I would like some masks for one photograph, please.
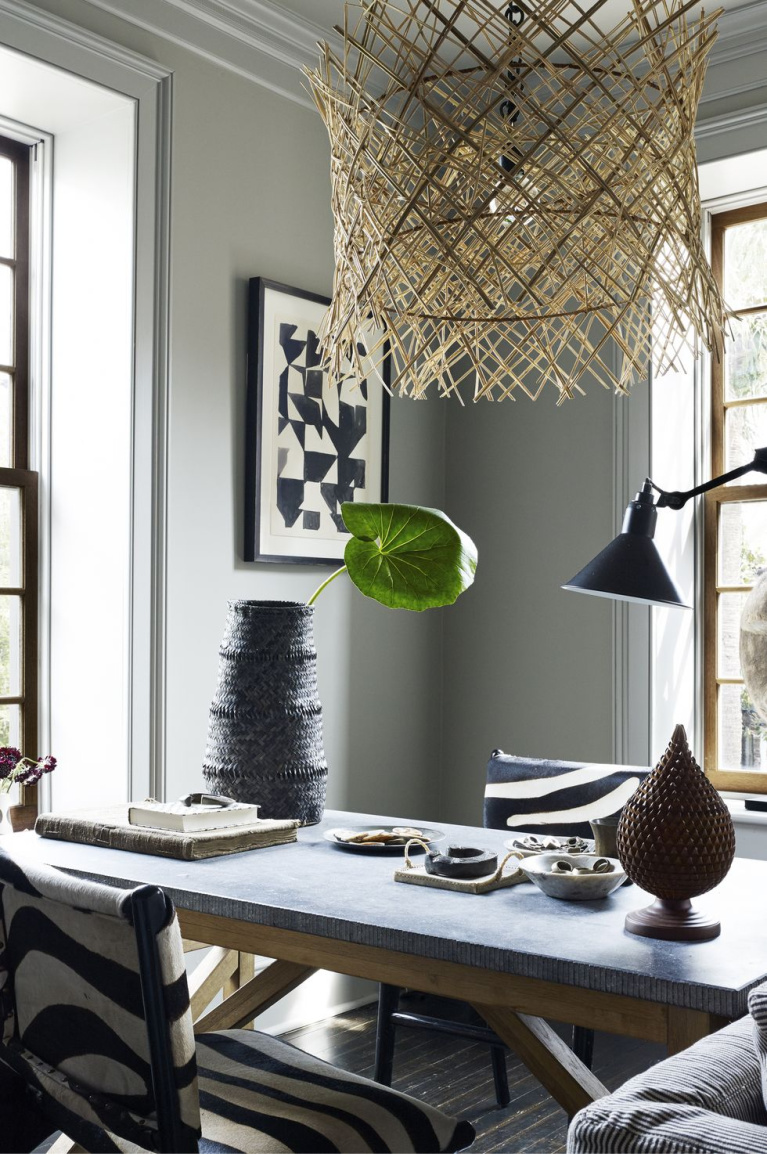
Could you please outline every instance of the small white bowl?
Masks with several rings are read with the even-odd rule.
[[[568,861],[576,868],[591,865],[599,859],[599,855],[591,854],[570,855],[550,852],[527,858],[520,862],[520,868],[532,882],[548,896],[562,900],[595,901],[606,897],[620,886],[627,875],[618,859],[606,858],[614,867],[612,872],[583,874],[551,872],[556,861]]]

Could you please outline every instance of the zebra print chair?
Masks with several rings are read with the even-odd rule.
[[[620,810],[649,770],[645,767],[609,765],[559,761],[510,755],[496,748],[487,763],[483,821],[485,828],[506,829],[527,833],[587,837],[593,836],[588,819],[608,816]],[[506,1048],[492,1030],[467,1007],[456,1014],[457,1002],[447,1017],[400,1010],[401,988],[382,984],[379,991],[378,1022],[374,1078],[388,1086],[392,1078],[396,1026],[427,1028],[472,1039],[489,1045],[496,1100],[499,1106],[506,1106],[510,1100],[506,1067]],[[593,1054],[594,1031],[583,1027],[573,1027],[573,1050],[590,1068]]]
[[[471,1144],[474,1128],[415,1100],[338,1069],[273,1038],[252,1031],[234,1030],[194,1036],[180,932],[171,901],[153,885],[127,891],[84,880],[44,867],[20,865],[0,849],[0,1066],[31,1094],[32,1113],[48,1119],[48,1131],[61,1130],[90,1152],[125,1150],[229,1152],[260,1154],[276,1151],[453,1151]],[[0,1122],[0,1149],[19,1150],[8,1144]]]

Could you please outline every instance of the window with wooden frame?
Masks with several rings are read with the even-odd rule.
[[[38,476],[29,469],[29,204],[30,148],[0,135],[0,745],[18,746],[25,755],[37,757],[38,691],[37,678],[38,610]],[[25,801],[33,802],[35,787],[24,787]]]
[[[762,476],[755,472],[705,495],[704,610],[704,710],[706,771],[717,788],[739,792],[767,793],[767,724],[755,712],[742,679],[739,657],[740,618],[745,599],[759,575],[767,568],[767,482],[753,483]],[[751,461],[755,449],[767,446],[767,203],[717,214],[712,217],[712,266],[732,315],[722,360],[712,356],[711,477]]]

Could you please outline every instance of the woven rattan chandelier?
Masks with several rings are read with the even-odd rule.
[[[710,351],[719,347],[724,308],[700,239],[700,210],[693,128],[717,14],[687,22],[692,3],[672,0],[627,0],[629,13],[607,33],[598,23],[609,0],[583,6],[576,0],[521,0],[363,0],[355,21],[347,3],[341,54],[323,43],[319,67],[308,73],[314,97],[329,132],[336,263],[333,298],[321,335],[332,378],[369,374],[371,361],[380,364],[388,344],[391,354],[391,388],[417,398],[432,388],[447,396],[470,382],[474,398],[503,399],[520,389],[534,399],[553,384],[561,403],[590,379],[625,393],[634,381],[673,367],[683,346],[698,337]]]

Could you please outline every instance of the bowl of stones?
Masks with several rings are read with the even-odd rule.
[[[548,835],[518,834],[504,841],[505,848],[516,853],[521,857],[526,857],[548,852],[557,852],[566,855],[593,853],[594,849],[594,841],[576,837],[559,837]]]
[[[592,854],[545,853],[526,858],[520,862],[520,868],[533,883],[547,896],[562,900],[579,901],[596,901],[606,897],[620,886],[626,875],[619,859],[602,857]]]

